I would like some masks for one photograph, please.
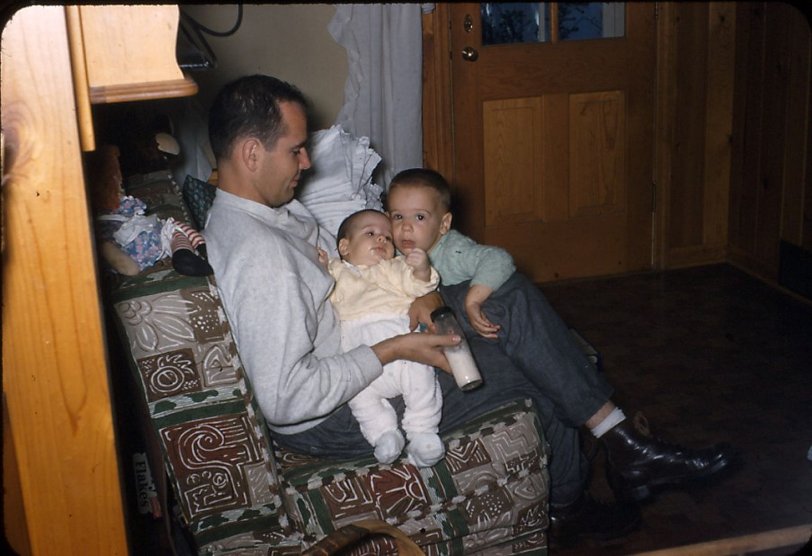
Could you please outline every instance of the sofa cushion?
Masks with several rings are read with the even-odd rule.
[[[446,458],[432,468],[419,469],[402,459],[391,466],[380,464],[371,457],[349,461],[324,461],[275,448],[277,460],[280,465],[284,499],[293,519],[305,534],[305,541],[312,541],[358,519],[382,519],[406,532],[429,554],[462,554],[487,549],[494,554],[538,553],[546,547],[547,499],[548,495],[547,456],[539,421],[528,401],[518,401],[484,415],[443,438],[447,448]]]
[[[180,188],[169,170],[161,170],[146,174],[140,174],[127,177],[124,182],[124,188],[126,193],[143,201],[147,206],[147,214],[155,214],[162,220],[172,217],[179,222],[194,225],[189,209],[183,201]]]
[[[168,258],[134,276],[116,276],[106,294],[133,374],[146,409],[151,435],[157,440],[182,521],[192,535],[200,554],[293,555],[345,524],[364,518],[384,519],[412,537],[427,554],[546,554],[547,495],[548,487],[546,444],[537,418],[528,401],[518,401],[490,413],[446,436],[447,457],[431,469],[418,469],[402,460],[393,465],[379,465],[372,457],[346,461],[322,461],[274,449],[242,365],[212,277],[189,277],[176,274]],[[127,179],[127,192],[145,201],[151,214],[186,222],[193,221],[169,172],[157,172]],[[395,554],[392,539],[379,538],[352,550],[352,555]]]
[[[202,230],[205,225],[207,214],[215,198],[217,187],[214,185],[196,178],[190,175],[187,175],[182,187],[182,193],[183,199],[191,214],[193,220],[193,224],[197,230]]]
[[[299,546],[301,541],[291,528],[283,508],[266,428],[243,372],[229,328],[224,316],[213,279],[181,276],[170,269],[156,269],[152,272],[123,280],[111,295],[112,306],[129,355],[128,359],[146,400],[153,429],[159,440],[165,464],[183,519],[204,554],[209,544],[213,552],[222,552],[228,547]]]

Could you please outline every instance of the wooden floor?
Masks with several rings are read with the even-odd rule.
[[[584,544],[551,553],[562,555],[608,555],[631,554],[791,528],[812,523],[812,463],[806,458],[812,444],[812,305],[770,287],[729,265],[716,265],[699,268],[544,286],[543,291],[562,317],[601,352],[604,371],[617,391],[614,398],[628,415],[643,411],[654,434],[692,447],[720,441],[728,441],[741,451],[742,466],[717,483],[683,492],[665,492],[643,507],[643,527],[621,541],[602,546]],[[612,497],[602,473],[602,452],[596,451],[591,489],[601,499]],[[799,553],[803,539],[790,545],[751,553],[774,556]],[[586,448],[593,446],[587,437]]]

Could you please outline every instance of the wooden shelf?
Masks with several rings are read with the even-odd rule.
[[[139,101],[190,96],[196,94],[198,90],[197,84],[189,76],[182,79],[157,82],[131,83],[116,85],[91,87],[89,92],[91,104],[100,104],[133,101]]]

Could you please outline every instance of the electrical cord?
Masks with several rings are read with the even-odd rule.
[[[241,3],[237,5],[237,18],[232,28],[226,31],[216,31],[200,23],[191,16],[181,10],[180,14],[196,31],[205,33],[211,36],[218,37],[227,37],[233,35],[238,30],[241,25],[243,17],[243,4]]]

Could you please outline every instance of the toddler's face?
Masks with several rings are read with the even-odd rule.
[[[338,246],[339,253],[343,259],[355,265],[362,265],[369,266],[377,264],[382,260],[388,260],[394,258],[394,247],[392,239],[392,230],[390,221],[385,214],[371,212],[358,215],[353,222],[346,237],[340,240]]]
[[[444,209],[437,193],[432,188],[416,185],[399,185],[388,193],[387,204],[392,225],[394,242],[397,249],[404,254],[408,254],[416,247],[428,252],[450,228],[452,214]]]

